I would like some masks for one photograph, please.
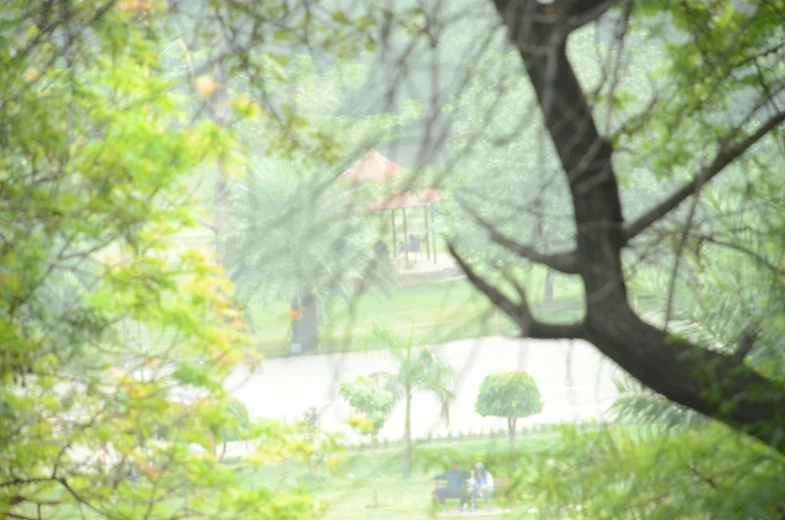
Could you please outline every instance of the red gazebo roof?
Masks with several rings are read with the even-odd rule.
[[[383,155],[373,149],[365,155],[361,160],[341,174],[340,179],[351,180],[370,179],[378,181],[389,181],[394,180],[407,173],[406,169],[383,156]]]
[[[339,179],[352,180],[370,179],[379,182],[391,183],[407,173],[406,169],[385,157],[373,149],[359,161],[340,175]],[[419,207],[432,203],[449,200],[448,196],[443,192],[430,188],[425,188],[414,192],[397,192],[387,197],[379,197],[376,202],[369,209],[373,211],[391,210],[395,209]]]

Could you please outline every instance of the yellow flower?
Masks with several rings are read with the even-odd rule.
[[[27,69],[25,73],[25,77],[26,81],[31,82],[32,82],[39,78],[40,74],[40,73],[37,68],[31,66]]]

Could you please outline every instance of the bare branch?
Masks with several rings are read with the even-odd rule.
[[[31,478],[15,479],[8,481],[0,482],[0,488],[16,486],[22,486],[30,484],[46,482],[55,480],[54,478],[48,477],[42,477],[40,478]]]
[[[683,229],[680,237],[674,261],[669,288],[665,317],[664,330],[667,331],[671,320],[677,281],[682,258],[682,253],[686,244],[688,236],[693,224],[698,203],[700,199],[698,195],[704,186],[702,181],[695,188],[696,192],[689,210],[686,224]]]
[[[204,227],[213,232],[213,233],[217,233],[217,227],[209,222],[201,218],[197,217],[196,216],[196,221]]]
[[[785,269],[780,268],[760,254],[747,247],[740,244],[736,244],[722,240],[710,235],[702,235],[695,237],[701,242],[706,242],[716,246],[730,249],[748,256],[776,275],[785,277]]]
[[[579,274],[579,265],[577,252],[573,251],[551,254],[545,254],[538,251],[533,247],[519,243],[497,230],[495,226],[480,216],[465,204],[461,203],[464,208],[481,226],[487,230],[493,242],[505,248],[521,257],[536,263],[542,264],[555,270],[567,274]]]
[[[448,244],[449,251],[469,280],[474,286],[488,297],[495,305],[516,322],[521,329],[523,336],[538,339],[580,339],[584,337],[584,328],[582,324],[568,324],[562,325],[542,323],[535,319],[526,300],[524,291],[518,284],[514,284],[521,298],[521,302],[516,304],[495,287],[476,273],[471,267],[455,250],[453,244]]]
[[[82,504],[91,510],[97,513],[113,520],[121,520],[113,515],[99,509],[84,498],[72,488],[65,478],[59,478],[55,480],[57,480],[65,489],[78,503]]]
[[[10,513],[4,513],[7,518],[17,520],[36,520],[32,517],[24,516],[17,513],[12,513],[8,512]]]
[[[754,133],[735,145],[728,147],[723,146],[710,164],[706,167],[691,181],[675,192],[661,203],[627,226],[624,231],[625,241],[629,241],[675,209],[691,195],[696,194],[696,188],[708,182],[770,132],[785,121],[785,112],[780,112],[773,116]]]

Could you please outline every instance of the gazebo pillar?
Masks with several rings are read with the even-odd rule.
[[[405,262],[405,268],[407,268],[409,264],[409,238],[407,224],[406,209],[404,206],[402,209],[403,218],[404,238]]]
[[[396,231],[395,212],[394,207],[391,211],[392,235],[393,242],[392,246],[393,258],[397,259],[398,254],[397,245]],[[396,263],[397,266],[397,260]]]
[[[433,254],[434,264],[438,264],[437,263],[436,244],[437,242],[435,234],[435,229],[433,232]],[[431,207],[431,220],[435,225],[435,212],[433,207]]]
[[[425,232],[426,254],[426,259],[429,260],[430,258],[430,235],[428,217],[428,210],[429,206],[427,203],[424,207],[425,227]]]

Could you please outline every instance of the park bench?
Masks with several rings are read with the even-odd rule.
[[[494,476],[494,498],[499,498],[506,497],[507,493],[510,489],[512,484],[512,477],[503,475],[499,476]],[[446,485],[446,479],[434,479],[434,491],[440,487]],[[459,500],[459,498],[448,498],[445,500]],[[468,499],[468,493],[467,495],[467,501]]]

